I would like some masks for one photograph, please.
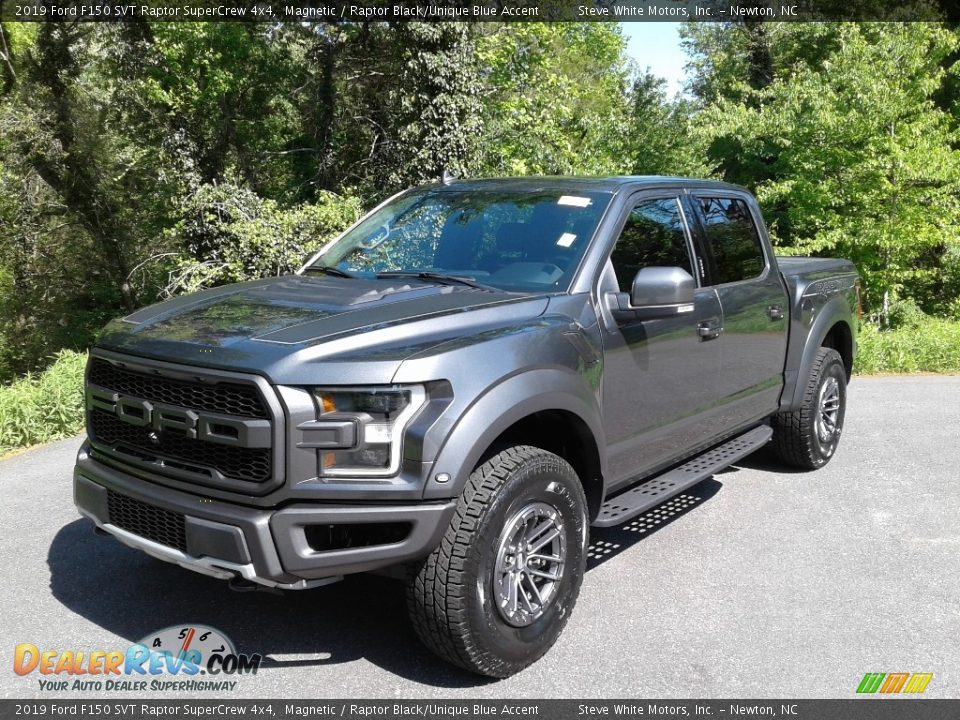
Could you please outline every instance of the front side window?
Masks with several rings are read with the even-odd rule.
[[[328,248],[313,262],[313,267],[332,267],[359,277],[374,278],[402,274],[428,273],[467,278],[480,284],[511,291],[551,291],[566,290],[612,196],[606,192],[584,192],[554,189],[486,190],[432,189],[408,192],[372,214]]]
[[[747,205],[743,200],[735,198],[709,197],[699,197],[695,199],[704,229],[707,258],[712,284],[722,284],[754,278],[761,274],[766,264],[758,232]]]
[[[639,270],[647,266],[680,267],[691,273],[691,261],[688,248],[686,231],[678,201],[674,198],[643,201],[632,210],[614,248],[611,259],[621,292],[630,292],[633,279]]]

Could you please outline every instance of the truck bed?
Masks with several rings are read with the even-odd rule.
[[[783,256],[777,255],[777,263],[783,276],[787,282],[792,295],[797,286],[806,286],[813,282],[839,276],[856,275],[857,271],[853,263],[847,259],[829,258],[818,258],[806,256]]]

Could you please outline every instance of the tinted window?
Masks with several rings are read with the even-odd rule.
[[[621,292],[629,292],[635,275],[641,268],[651,266],[680,267],[691,273],[691,265],[685,229],[677,200],[672,198],[646,201],[636,206],[630,214],[613,251],[611,258]]]
[[[696,201],[700,210],[705,234],[707,255],[713,284],[729,283],[756,277],[763,271],[765,263],[759,237],[748,207],[743,200],[732,198],[715,198],[699,197]]]
[[[539,291],[567,287],[610,199],[610,193],[589,191],[579,192],[535,187],[531,189],[477,190],[437,189],[409,192],[374,212],[327,249],[314,261],[317,266],[334,265],[340,269],[364,277],[376,277],[378,273],[403,273],[433,272],[473,278],[482,284],[510,290]]]

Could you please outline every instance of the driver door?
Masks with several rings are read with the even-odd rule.
[[[692,451],[719,431],[723,384],[717,380],[722,367],[718,339],[722,326],[721,307],[715,290],[704,286],[683,209],[676,193],[664,196],[644,195],[635,200],[620,229],[619,236],[601,274],[598,290],[602,317],[604,364],[602,405],[612,489],[640,475],[648,474]],[[677,266],[689,272],[697,281],[694,312],[653,320],[632,319],[616,321],[607,309],[603,298],[610,292],[629,292],[634,277],[641,268],[651,266]]]

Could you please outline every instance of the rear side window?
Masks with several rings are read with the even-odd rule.
[[[629,292],[635,275],[640,269],[650,266],[680,267],[691,273],[691,262],[687,244],[685,228],[677,199],[670,198],[644,201],[632,210],[614,248],[611,259],[621,292]]]
[[[744,201],[736,198],[708,197],[699,197],[694,200],[700,212],[700,218],[704,228],[706,250],[712,284],[720,284],[740,281],[760,276],[765,266],[765,261],[758,232],[747,205]]]

